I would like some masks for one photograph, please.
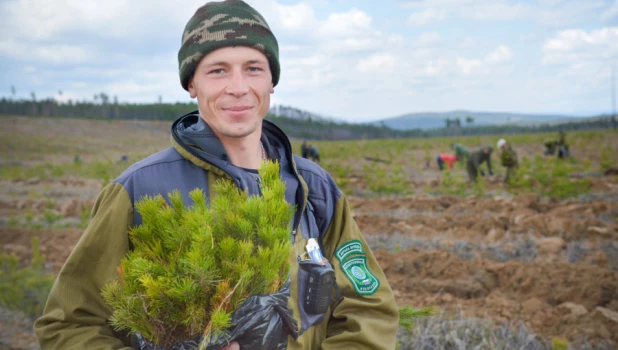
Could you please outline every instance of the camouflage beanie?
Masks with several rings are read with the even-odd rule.
[[[178,54],[180,80],[184,89],[188,91],[188,85],[201,59],[210,52],[220,48],[232,46],[247,46],[261,51],[268,58],[274,86],[278,83],[280,72],[278,45],[276,39],[265,20],[256,10],[241,0],[227,0],[222,2],[210,2],[199,8],[187,24],[183,33],[182,44]]]

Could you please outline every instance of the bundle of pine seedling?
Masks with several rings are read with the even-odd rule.
[[[125,330],[143,337],[160,346],[169,346],[175,342],[203,337],[203,345],[230,326],[232,313],[251,295],[275,293],[288,278],[291,247],[289,225],[294,210],[285,200],[285,185],[279,177],[279,164],[266,162],[259,171],[262,181],[262,196],[248,196],[246,192],[242,192],[229,180],[218,181],[214,186],[216,196],[211,196],[210,209],[202,190],[196,189],[189,193],[194,205],[185,206],[181,194],[176,191],[168,195],[171,206],[161,196],[145,197],[134,205],[144,220],[130,231],[130,239],[134,247],[122,261],[118,269],[118,278],[106,286],[101,294],[114,310],[110,320],[116,330]]]

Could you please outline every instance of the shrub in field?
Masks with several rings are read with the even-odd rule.
[[[454,173],[447,169],[442,172],[442,179],[441,186],[437,190],[438,193],[443,194],[448,194],[457,195],[462,197],[466,196],[467,189],[467,185],[465,180],[455,175]]]
[[[20,310],[29,316],[35,318],[41,315],[44,307],[45,302],[53,284],[55,277],[51,274],[44,272],[44,258],[40,253],[38,237],[33,237],[31,241],[32,247],[32,258],[30,266],[20,267],[17,257],[5,254],[0,254],[0,305],[12,309]]]
[[[379,166],[374,164],[373,166],[365,166],[364,172],[365,174],[365,180],[369,189],[375,193],[386,194],[406,194],[410,192],[409,183],[401,165],[397,165],[386,167],[381,165]]]
[[[569,348],[569,343],[567,339],[559,338],[554,338],[551,340],[552,350],[568,350]]]
[[[600,162],[601,170],[604,171],[616,165],[616,158],[615,153],[611,146],[606,146],[601,149]]]
[[[551,158],[544,158],[537,155],[533,161],[523,158],[518,170],[509,184],[509,191],[513,194],[535,192],[542,195],[554,197],[560,199],[576,196],[586,193],[590,190],[590,180],[586,178],[581,179],[571,178],[570,176],[574,169],[575,164],[569,160],[563,160]]]
[[[483,176],[479,176],[476,181],[473,185],[472,191],[475,197],[483,197],[485,196],[486,186],[486,182]]]
[[[466,317],[461,311],[452,316],[442,311],[439,315],[423,318],[418,323],[412,330],[400,329],[397,337],[400,344],[400,350],[425,349],[513,349],[542,350],[549,349],[548,344],[523,325],[496,325],[489,320]]]
[[[118,278],[103,289],[103,297],[114,309],[111,322],[116,329],[140,334],[157,345],[168,346],[179,340],[192,340],[204,334],[205,342],[230,327],[232,313],[251,295],[276,293],[287,279],[291,246],[288,225],[294,212],[284,198],[285,186],[279,178],[277,163],[266,163],[260,170],[263,196],[247,196],[247,192],[242,192],[230,181],[218,181],[215,185],[216,196],[211,199],[211,207],[207,208],[205,196],[199,188],[189,193],[194,205],[186,207],[179,192],[169,194],[171,206],[160,196],[144,199],[135,204],[143,219],[143,224],[134,228],[129,234],[135,247],[121,263]]]

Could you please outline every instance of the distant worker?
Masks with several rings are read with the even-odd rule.
[[[444,163],[447,163],[448,169],[452,170],[453,163],[457,161],[458,159],[455,155],[451,154],[440,154],[440,155],[436,157],[436,159],[438,166],[439,170],[442,171],[444,170]]]
[[[518,159],[516,151],[507,143],[505,139],[500,139],[497,143],[497,147],[501,153],[501,165],[507,168],[505,177],[504,182],[509,183],[514,177],[518,167]]]
[[[559,131],[558,141],[557,139],[556,143],[558,154],[558,158],[568,158],[569,156],[569,147],[567,142],[566,141],[566,136],[565,132],[561,129]]]
[[[489,174],[493,176],[493,172],[491,166],[491,156],[493,149],[491,146],[486,146],[471,153],[467,161],[466,168],[469,177],[471,182],[476,182],[479,172],[483,176],[485,175],[484,171],[480,170],[481,165],[486,162],[487,164]]]
[[[308,158],[309,156],[309,147],[306,140],[304,140],[301,146],[301,156],[304,158]]]
[[[309,147],[308,153],[308,158],[313,161],[317,163],[321,162],[320,161],[320,155],[318,150],[315,146],[311,145]]]
[[[462,144],[458,143],[455,143],[451,144],[451,149],[453,149],[458,160],[463,163],[467,160],[470,155],[470,153],[467,147],[466,147]]]
[[[549,155],[553,156],[555,154],[556,146],[556,141],[554,140],[547,140],[544,142],[545,150],[544,155],[549,156]]]

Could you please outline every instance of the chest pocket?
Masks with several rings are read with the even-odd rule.
[[[301,234],[294,243],[297,256],[298,266],[297,282],[298,294],[297,298],[301,323],[301,334],[309,328],[322,322],[324,319],[330,305],[333,302],[339,299],[339,291],[336,283],[332,266],[328,260],[324,258],[323,263],[317,262],[309,258],[305,249],[308,240],[312,238],[319,242],[320,248],[323,252],[322,241],[312,204],[308,201],[306,210],[301,219],[300,228]]]

